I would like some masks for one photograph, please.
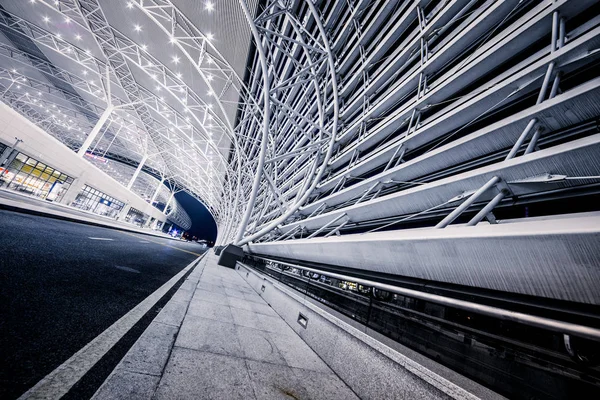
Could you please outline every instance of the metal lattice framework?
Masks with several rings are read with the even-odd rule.
[[[0,17],[0,27],[24,35],[46,52],[77,65],[79,72],[10,44],[0,42],[0,57],[11,62],[0,71],[4,100],[76,151],[108,107],[117,107],[100,137],[90,143],[92,148],[125,160],[142,161],[173,183],[202,199],[219,225],[219,242],[286,244],[289,240],[421,227],[443,228],[469,214],[468,225],[495,221],[494,209],[507,209],[521,198],[542,204],[550,193],[592,193],[598,174],[593,169],[577,177],[549,165],[535,173],[527,164],[538,152],[592,135],[598,113],[590,99],[597,95],[593,66],[597,64],[598,16],[592,0],[420,1],[353,1],[271,0],[260,3],[238,0],[252,46],[245,70],[229,63],[223,43],[197,23],[197,17],[167,0],[134,0],[119,5],[147,23],[141,29],[153,32],[174,54],[171,61],[120,26],[112,8],[97,0],[38,0],[34,3],[77,26],[96,47],[91,51],[7,9]],[[524,176],[508,172],[507,166],[520,163]],[[498,166],[496,174],[487,177],[483,169]],[[59,81],[75,89],[75,93],[52,84]],[[15,63],[26,67],[27,72],[11,72]],[[61,113],[46,117],[43,112],[56,108]],[[50,84],[31,72],[53,78]],[[42,90],[44,99],[31,95]],[[595,166],[583,157],[581,163]]]

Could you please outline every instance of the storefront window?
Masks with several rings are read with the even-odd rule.
[[[77,196],[75,200],[72,204],[73,207],[92,212],[96,214],[106,216],[112,218],[116,218],[123,207],[124,203],[85,184],[83,189]]]
[[[22,153],[18,153],[6,169],[0,170],[0,186],[6,187],[10,190],[44,199],[48,201],[60,201],[72,183],[73,179],[62,173]],[[56,179],[59,177],[64,177],[64,179]]]
[[[125,221],[136,225],[142,227],[145,223],[147,219],[147,215],[142,212],[132,207],[129,211],[125,219]]]

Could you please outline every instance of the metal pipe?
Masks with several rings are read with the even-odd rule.
[[[471,219],[467,224],[467,226],[475,226],[497,206],[507,194],[506,190],[501,190],[490,202]]]
[[[558,93],[560,82],[560,73],[557,73],[553,82],[552,89],[551,87],[551,92],[549,98],[551,99],[555,97]]]
[[[324,208],[326,208],[326,203],[323,203],[313,211],[306,219],[308,219],[312,217]]]
[[[406,151],[406,147],[404,147],[402,143],[396,148],[396,149],[393,155],[388,162],[384,170],[384,172],[388,170],[396,157],[399,151],[402,150],[402,151],[398,159],[398,160],[402,160],[403,157]]]
[[[257,168],[255,174],[251,193],[247,203],[245,212],[239,226],[235,241],[239,245],[244,235],[249,220],[252,213],[260,185],[264,165],[266,156],[268,142],[271,111],[269,73],[266,54],[262,43],[262,39],[251,14],[244,0],[238,0],[247,19],[253,35],[262,70],[263,80],[263,129],[259,156]]]
[[[558,48],[562,48],[563,47],[565,43],[566,33],[565,19],[563,18],[561,18],[559,24],[559,41]]]
[[[543,83],[537,98],[536,105],[542,103],[545,97],[548,87],[551,76],[555,65],[555,64],[554,60],[548,64],[548,66],[544,79]]]
[[[600,340],[600,329],[557,320],[518,312],[497,307],[489,306],[472,302],[415,290],[391,285],[321,270],[284,262],[277,260],[259,257],[264,260],[279,264],[313,272],[333,278],[372,287],[405,296],[423,300],[446,306],[460,309],[492,317],[536,327],[556,332],[571,334],[575,336],[592,340]]]
[[[324,236],[324,237],[328,237],[334,234],[335,234],[348,223],[351,221],[347,220],[343,222],[333,230]]]
[[[333,224],[339,220],[343,218],[348,214],[344,213],[340,215],[327,223],[307,237],[306,239],[309,239],[314,237]]]
[[[558,11],[554,11],[553,13],[552,22],[552,29],[551,48],[551,52],[555,52],[557,48],[558,32],[559,26],[558,28],[559,22]]]
[[[541,128],[538,128],[534,133],[534,134],[531,140],[526,149],[524,154],[528,154],[534,151],[536,145],[541,133]]]
[[[489,189],[500,181],[500,177],[494,176],[467,199],[462,203],[452,212],[434,227],[438,229],[442,229],[446,227],[450,224],[457,218],[470,206],[484,193]]]
[[[363,193],[363,194],[355,203],[355,205],[358,204],[363,201],[366,196],[381,183],[378,181],[377,181]]]
[[[514,157],[521,146],[524,142],[527,136],[537,122],[537,118],[532,118],[529,122],[525,129],[524,129],[522,133],[515,144],[513,146],[509,153],[505,159],[505,161],[514,158]]]

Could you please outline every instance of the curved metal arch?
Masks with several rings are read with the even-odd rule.
[[[251,196],[251,202],[238,229],[235,244],[242,245],[259,238],[272,230],[295,213],[309,197],[324,173],[334,148],[337,132],[339,110],[335,64],[331,48],[317,9],[310,0],[305,1],[310,18],[306,18],[302,24],[295,16],[292,7],[280,1],[273,1],[267,4],[263,13],[256,19],[251,16],[243,0],[239,0],[251,27],[259,58],[260,66],[263,76],[262,94],[264,103],[261,150],[259,156],[255,182]],[[265,181],[269,181],[264,170],[264,164],[268,149],[267,142],[272,120],[290,115],[300,119],[313,129],[317,129],[322,134],[329,134],[328,140],[321,144],[325,145],[322,154],[320,148],[315,152],[314,161],[304,182],[294,201],[278,216],[263,224],[256,232],[244,237],[250,216],[260,211],[254,209],[256,197],[261,183],[266,187]],[[265,44],[269,44],[268,32],[278,39],[288,41],[294,46],[304,46],[306,58],[300,72],[304,75],[311,71],[319,70],[319,74],[315,74],[303,82],[298,79],[290,81],[295,84],[314,86],[316,101],[325,101],[316,95],[321,87],[325,88],[330,87],[333,104],[333,112],[330,123],[330,131],[326,131],[326,123],[322,105],[318,104],[319,124],[317,125],[304,115],[288,105],[271,96],[271,81],[278,81],[276,74],[269,66]],[[272,18],[280,18],[286,15],[295,22],[292,28],[300,39],[304,35],[319,44],[320,49],[299,40],[268,30]],[[313,60],[306,51],[322,50],[326,57],[324,71],[312,64]],[[271,57],[286,57],[286,49],[277,43],[271,43]],[[305,28],[311,18],[317,26],[317,37],[313,37]],[[280,199],[276,186],[271,181],[270,186]],[[274,153],[273,157],[284,157],[287,155]],[[275,141],[280,138],[274,137]]]

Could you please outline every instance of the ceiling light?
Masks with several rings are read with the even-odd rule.
[[[205,2],[205,9],[210,12],[214,10],[214,3],[210,2],[212,1],[209,1]]]
[[[128,9],[132,9],[134,5],[133,2],[129,1],[131,2],[128,2],[127,7]]]
[[[206,36],[208,40],[212,40],[214,39],[214,35],[212,33],[208,33]]]
[[[172,59],[175,64],[178,64],[180,59],[179,58],[177,55],[175,57],[174,55]]]
[[[134,26],[134,30],[137,32],[140,32],[142,28],[141,27],[141,26],[137,24]]]
[[[207,79],[208,81],[212,81],[213,80],[213,76],[209,74],[208,76],[207,74]]]
[[[83,73],[83,75],[87,75],[88,74],[87,70],[84,70]]]
[[[80,41],[82,38],[80,34],[78,34],[75,36],[76,40]]]
[[[69,24],[71,21],[72,20],[68,17],[65,18],[65,23]]]
[[[44,16],[43,18],[44,22],[48,23],[50,20],[51,19],[47,16]]]
[[[147,49],[147,45],[144,44],[141,46],[142,50],[146,51]]]

